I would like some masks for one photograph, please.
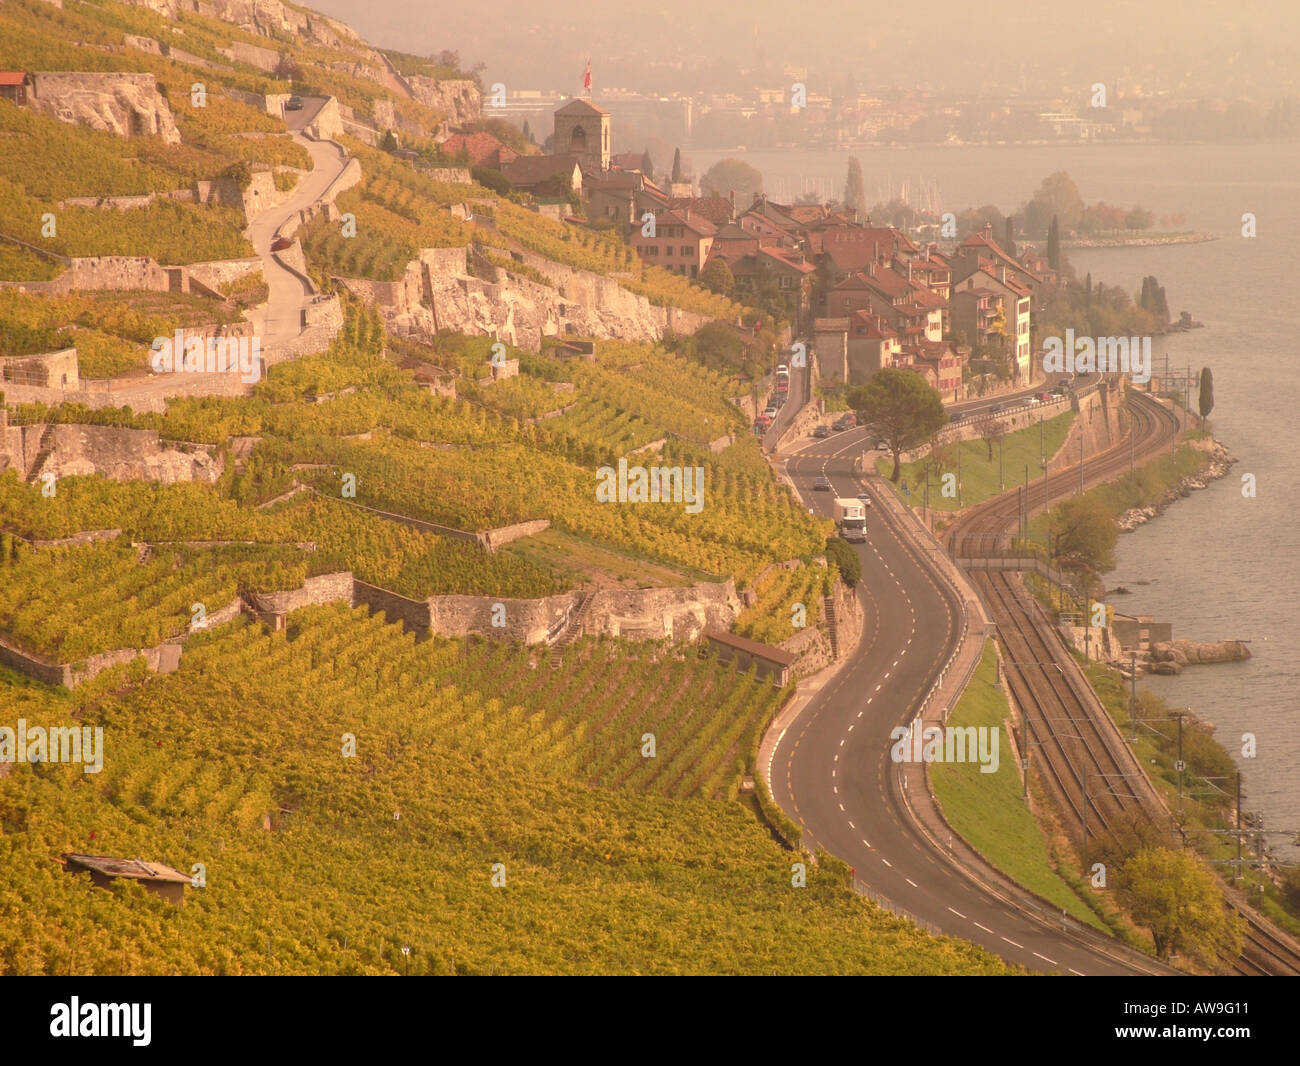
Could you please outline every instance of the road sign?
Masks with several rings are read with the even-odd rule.
[[[910,498],[910,490],[907,484],[903,482],[902,489],[904,496]]]
[[[1176,772],[1180,773],[1184,772],[1186,768],[1186,763],[1182,760],[1177,760],[1174,765],[1174,768]]]

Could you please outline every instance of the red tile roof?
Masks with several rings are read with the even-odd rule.
[[[25,81],[27,77],[26,72],[11,72],[5,71],[0,73],[0,85],[11,86],[22,85]]]
[[[471,166],[498,166],[516,159],[519,154],[495,136],[486,132],[481,131],[468,134],[455,134],[439,145],[445,155],[456,156],[463,150],[467,153]]]
[[[690,208],[692,215],[698,214],[702,215],[717,226],[728,224],[733,215],[733,206],[728,198],[717,196],[706,196],[704,197],[687,197],[669,198],[669,208],[678,209]]]
[[[701,236],[714,236],[717,231],[717,227],[705,217],[693,211],[671,210],[659,213],[656,217],[656,226],[671,225],[681,225],[695,233]]]

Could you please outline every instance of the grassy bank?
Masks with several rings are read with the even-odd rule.
[[[1044,835],[1022,796],[1022,784],[1004,722],[1010,713],[1004,692],[996,687],[997,673],[995,645],[989,640],[973,678],[949,718],[949,725],[984,727],[999,730],[999,770],[985,775],[977,762],[931,764],[931,781],[945,818],[985,859],[1019,884],[1080,920],[1106,932],[1107,926],[1065,878],[1054,868]]]
[[[1040,461],[1043,454],[1050,458],[1063,444],[1074,416],[1074,412],[1066,412],[1042,423],[1007,435],[999,446],[995,441],[990,461],[988,447],[981,438],[946,446],[947,458],[939,472],[931,471],[930,509],[955,512],[959,504],[957,496],[945,497],[942,493],[943,476],[947,473],[957,474],[960,453],[960,506],[969,507],[1023,482],[1025,466],[1029,467],[1031,479],[1041,475]],[[925,460],[902,464],[900,482],[912,488],[908,503],[918,507],[924,503]],[[888,456],[877,459],[877,471],[886,479],[892,471],[892,460]]]

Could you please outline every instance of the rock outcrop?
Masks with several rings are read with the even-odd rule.
[[[421,75],[415,75],[406,79],[417,101],[444,115],[448,125],[453,126],[475,121],[480,117],[481,96],[476,84],[469,79],[439,80]]]
[[[222,464],[204,448],[165,446],[154,431],[87,425],[51,425],[43,436],[42,451],[48,453],[38,457],[28,476],[32,478],[51,473],[57,477],[100,475],[119,481],[142,479],[167,484],[186,481],[216,482],[222,472]]]
[[[1154,663],[1174,663],[1180,666],[1242,661],[1251,658],[1249,649],[1244,641],[1228,640],[1204,642],[1185,640],[1168,641],[1151,644],[1150,655]]]
[[[32,110],[72,123],[76,123],[123,137],[157,135],[170,144],[179,144],[181,139],[168,103],[159,91],[154,76],[148,73],[100,72],[52,72],[32,74],[33,87],[29,100]]]

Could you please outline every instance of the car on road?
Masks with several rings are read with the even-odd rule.
[[[1049,392],[1041,391],[1035,394],[1035,398],[1041,403],[1045,403],[1050,402]]]
[[[864,506],[869,507],[872,505],[872,499],[870,495],[864,491],[857,494],[856,498],[864,504]]]
[[[1020,406],[1029,407],[1035,407],[1039,406],[1041,402],[1037,396],[1030,396],[1020,402]]]
[[[777,407],[773,406],[769,406],[763,413],[764,417],[770,420],[774,419],[779,412]]]
[[[950,423],[956,423],[961,421],[967,416],[962,412],[952,412],[950,416]]]
[[[832,435],[832,429],[825,425],[819,425],[814,430],[812,435],[816,439],[824,439]]]
[[[852,412],[848,412],[840,417],[834,422],[833,427],[836,431],[841,431],[853,428],[857,426],[856,415]]]
[[[273,252],[280,251],[292,247],[293,243],[291,239],[284,237],[278,237],[271,243],[270,250]]]
[[[1001,413],[1005,409],[1005,405],[1001,403],[993,403],[988,409],[989,415]]]
[[[302,98],[297,95],[291,95],[285,105],[285,110],[292,111],[303,110],[304,106]]]
[[[1058,383],[1052,387],[1051,391],[1052,395],[1058,396],[1063,396],[1069,391],[1069,387],[1063,383]]]
[[[824,476],[820,476],[815,479],[813,486],[814,490],[819,491],[830,491],[832,487],[830,480]]]

